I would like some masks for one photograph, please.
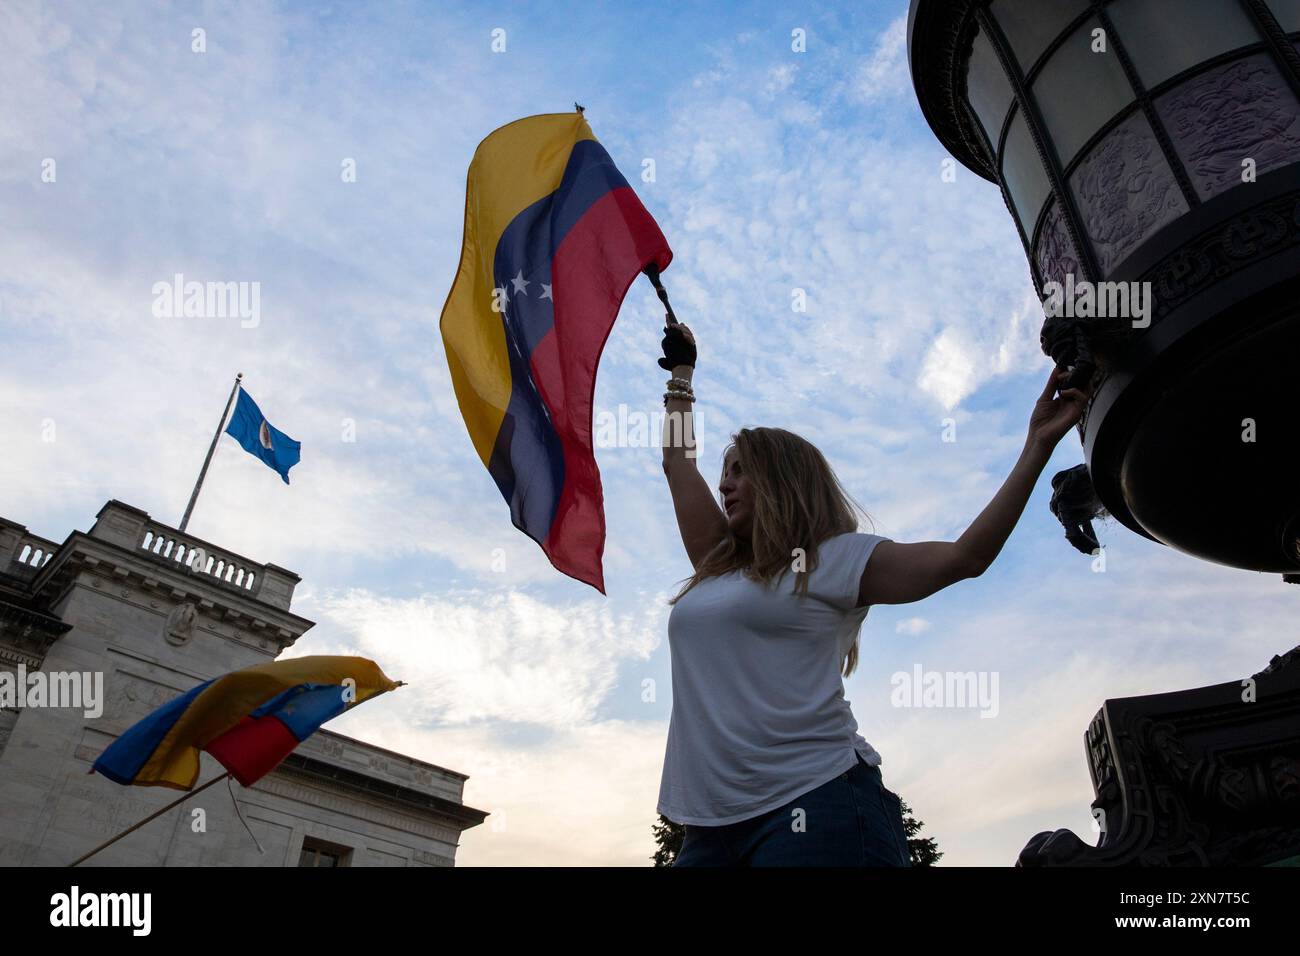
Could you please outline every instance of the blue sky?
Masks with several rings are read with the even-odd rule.
[[[665,600],[687,571],[654,447],[598,448],[607,499],[606,598],[552,570],[534,544],[517,532],[457,413],[436,321],[459,258],[466,169],[476,143],[503,122],[584,103],[591,125],[660,223],[677,257],[665,276],[676,309],[701,340],[696,385],[705,470],[715,470],[728,433],[745,424],[786,426],[819,444],[882,533],[898,540],[953,539],[978,514],[1013,464],[1049,364],[1036,343],[1042,317],[1014,228],[996,188],[964,170],[943,182],[944,151],[923,122],[907,79],[904,0],[849,4],[114,4],[6,3],[0,11],[0,299],[5,362],[0,380],[0,513],[58,541],[115,497],[177,524],[235,371],[272,422],[304,445],[290,487],[224,437],[190,530],[224,547],[302,574],[295,610],[318,622],[294,653],[363,653],[412,685],[341,718],[336,729],[470,774],[465,800],[495,815],[463,838],[463,864],[646,864],[671,700]],[[1104,698],[1171,690],[1248,676],[1289,645],[1287,591],[1277,578],[1199,563],[1105,523],[1106,570],[1071,549],[1047,509],[1050,474],[1083,460],[1077,439],[1065,438],[1000,559],[985,575],[913,606],[873,608],[863,631],[860,669],[845,685],[864,736],[883,754],[885,783],[905,797],[954,864],[1009,864],[1034,832],[1068,825],[1091,840],[1082,733]],[[660,406],[659,308],[647,283],[635,284],[608,342],[597,385],[596,412],[650,414]],[[891,674],[925,669],[998,673],[999,713],[891,707]],[[261,319],[154,317],[152,287],[180,272],[189,280],[260,282]],[[793,289],[807,292],[807,312],[791,311]],[[193,29],[205,30],[207,52],[191,51]],[[806,52],[790,49],[793,29],[806,30]],[[495,28],[506,30],[506,52],[491,51]],[[655,182],[639,181],[644,159],[654,159]]]

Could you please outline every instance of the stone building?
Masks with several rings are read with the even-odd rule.
[[[4,706],[0,711],[0,865],[65,865],[178,797],[172,789],[120,786],[88,769],[113,739],[153,709],[208,678],[277,658],[314,624],[290,611],[298,576],[272,564],[259,564],[164,525],[134,507],[110,500],[88,533],[74,531],[61,545],[28,533],[24,526],[0,517],[0,671],[10,671],[9,688],[16,686],[18,673],[102,675],[102,714],[86,707]],[[250,789],[219,783],[122,840],[82,865],[452,866],[461,831],[481,824],[488,814],[462,803],[466,775],[322,729]],[[225,771],[204,754],[200,783]]]

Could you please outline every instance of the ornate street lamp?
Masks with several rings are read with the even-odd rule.
[[[1096,390],[1080,429],[1087,464],[1053,478],[1053,504],[1076,548],[1095,549],[1088,519],[1104,509],[1133,531],[1199,558],[1300,580],[1300,426],[1296,371],[1300,364],[1300,0],[911,0],[908,57],[923,114],[946,149],[975,173],[998,184],[1022,239],[1034,283],[1050,305],[1041,338],[1044,351],[1072,371],[1071,384],[1091,383]],[[1300,652],[1297,648],[1246,681],[1105,703],[1086,737],[1102,840],[1092,848],[1067,831],[1040,834],[1021,852],[1021,864],[1300,862]]]
[[[1240,568],[1289,574],[1300,572],[1300,415],[1292,383],[1300,350],[1300,0],[912,0],[909,37],[912,74],[924,115],[943,144],[972,171],[999,184],[1023,242],[1037,290],[1054,281],[1068,290],[1102,283],[1093,310],[1147,284],[1153,298],[1150,314],[1078,315],[1050,318],[1043,327],[1043,349],[1098,389],[1081,428],[1088,473],[1102,506],[1129,529],[1197,557]]]

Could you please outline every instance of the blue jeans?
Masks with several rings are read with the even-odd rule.
[[[782,806],[750,819],[723,826],[686,826],[684,841],[674,866],[816,866],[820,867],[911,866],[899,797],[884,787],[879,769],[866,764],[859,754],[856,767]]]

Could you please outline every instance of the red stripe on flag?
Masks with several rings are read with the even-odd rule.
[[[552,258],[553,327],[534,348],[530,360],[532,375],[560,438],[565,462],[565,481],[551,528],[542,546],[555,568],[604,592],[602,561],[605,536],[602,489],[592,444],[592,416],[596,375],[601,353],[628,288],[645,265],[655,261],[662,271],[673,257],[658,226],[629,186],[613,190],[597,200],[569,231]]]
[[[266,715],[259,718],[246,717],[233,728],[210,742],[204,749],[222,764],[243,786],[248,787],[277,766],[298,746],[299,741],[283,722],[273,715]]]

